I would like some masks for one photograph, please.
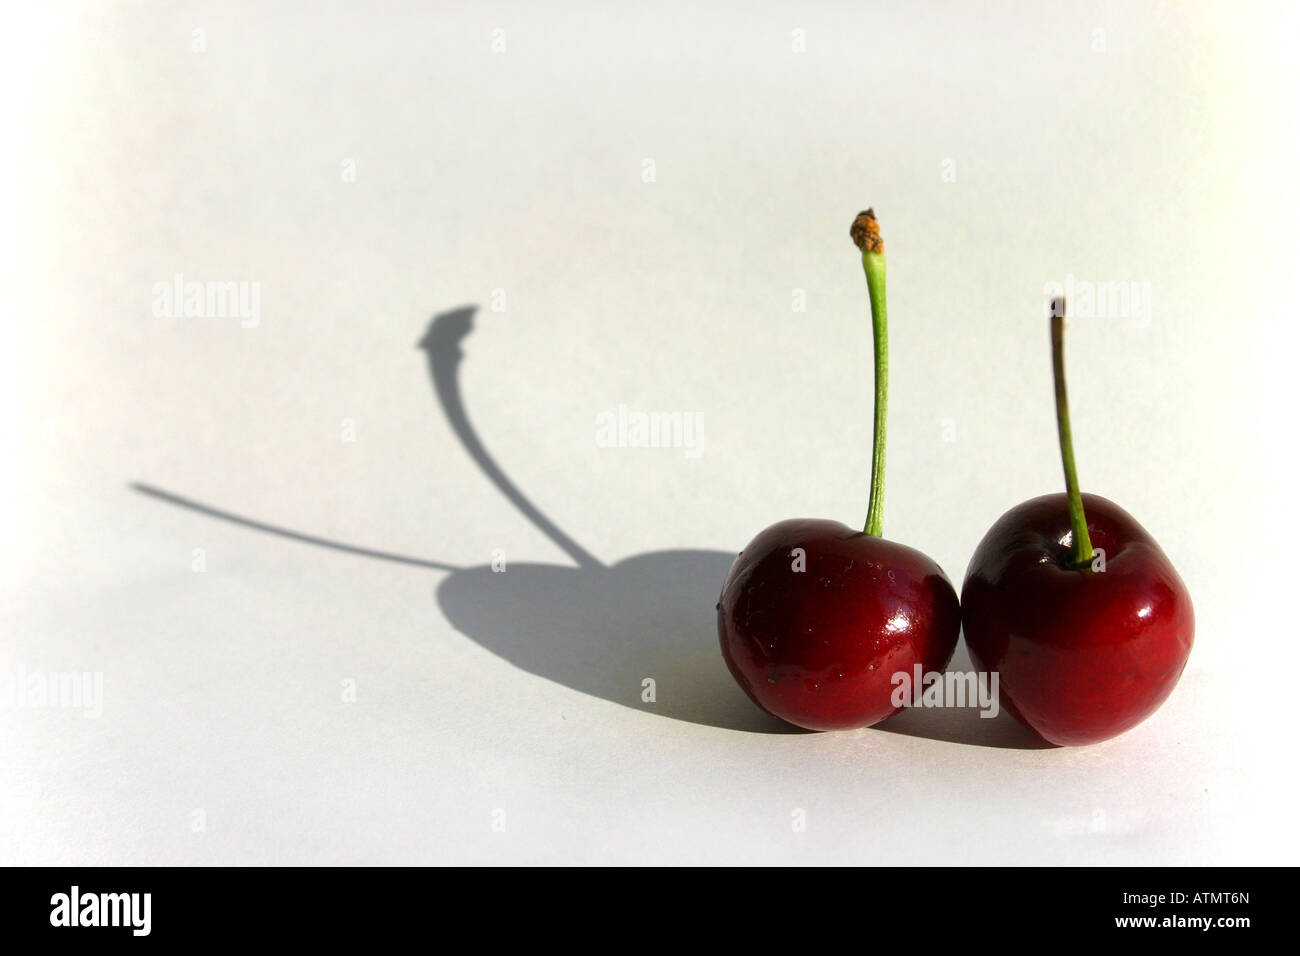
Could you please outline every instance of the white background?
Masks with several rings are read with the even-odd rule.
[[[0,716],[0,861],[44,864],[466,862],[1293,863],[1294,494],[1280,467],[1293,461],[1297,148],[1292,5],[1088,4],[647,4],[641,12],[598,4],[328,5],[226,3],[25,8],[3,38],[3,182],[3,673],[102,672],[103,716],[9,700]],[[1077,451],[1083,488],[1119,501],[1157,537],[1188,583],[1198,616],[1195,652],[1177,691],[1156,716],[1123,737],[1085,749],[1041,749],[1009,718],[913,711],[878,729],[820,735],[778,732],[733,686],[716,651],[712,608],[729,556],[775,519],[823,515],[857,526],[865,513],[872,403],[867,296],[848,223],[868,203],[878,211],[889,257],[892,365],[886,535],[929,552],[958,584],[977,541],[1004,509],[1060,486],[1043,300],[1048,282],[1150,282],[1152,316],[1075,318],[1067,342]],[[525,496],[606,567],[583,570],[509,503],[463,450],[437,402],[420,342],[434,314],[478,304],[460,374],[474,430]],[[699,414],[704,453],[596,447],[595,416],[618,406]],[[152,287],[174,277],[260,283],[262,320],[155,317]],[[478,571],[448,572],[313,546],[233,524],[132,491],[134,481],[306,534]],[[639,700],[645,676],[658,679],[658,703]],[[500,547],[510,570],[482,570]]]

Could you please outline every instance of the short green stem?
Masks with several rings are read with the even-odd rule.
[[[1072,547],[1069,560],[1071,567],[1080,568],[1090,565],[1094,554],[1090,539],[1077,476],[1069,415],[1063,351],[1065,300],[1058,297],[1052,301],[1050,324],[1058,433],[1067,490],[1068,505],[1072,530]]]
[[[877,537],[882,536],[888,385],[888,344],[886,290],[886,264],[883,252],[863,251],[863,266],[868,287],[872,316],[874,368],[874,411],[872,460],[868,512],[864,530],[866,534]]]

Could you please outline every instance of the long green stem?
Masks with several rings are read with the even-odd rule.
[[[866,534],[877,537],[882,536],[888,384],[888,346],[886,288],[886,264],[883,245],[873,211],[869,209],[856,217],[850,235],[862,251],[862,260],[868,288],[872,315],[874,372],[874,408],[873,443],[869,504],[864,530]]]
[[[1072,548],[1069,561],[1072,567],[1081,568],[1090,564],[1094,554],[1090,539],[1077,476],[1070,424],[1065,376],[1063,347],[1065,304],[1064,298],[1053,299],[1050,322],[1058,433],[1067,490],[1068,504],[1072,529]]]

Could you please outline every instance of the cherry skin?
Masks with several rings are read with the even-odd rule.
[[[776,523],[759,534],[735,560],[725,581],[717,609],[718,632],[724,659],[737,682],[760,707],[781,719],[810,730],[835,730],[865,727],[885,719],[900,709],[891,700],[897,688],[892,676],[921,665],[923,673],[944,670],[954,650],[960,629],[960,610],[955,590],[938,565],[919,551],[826,519],[793,519]]]
[[[1047,741],[1061,745],[1082,745],[1104,740],[1130,729],[1154,712],[1172,691],[1185,666],[1193,644],[1194,618],[1190,597],[1180,577],[1152,537],[1122,508],[1101,496],[1081,495],[1093,549],[1104,552],[1104,572],[1097,561],[1080,569],[1069,567],[1072,533],[1067,494],[1051,494],[1028,500],[1005,513],[986,534],[969,563],[961,598],[965,639],[978,669],[998,671],[1001,704]]]

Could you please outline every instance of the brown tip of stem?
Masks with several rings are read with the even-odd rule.
[[[873,210],[869,208],[857,215],[850,228],[850,236],[857,247],[864,252],[884,253],[883,241],[880,235],[878,224]]]
[[[1053,297],[1051,302],[1049,315],[1054,318],[1064,318],[1066,310],[1066,302],[1063,296]]]

